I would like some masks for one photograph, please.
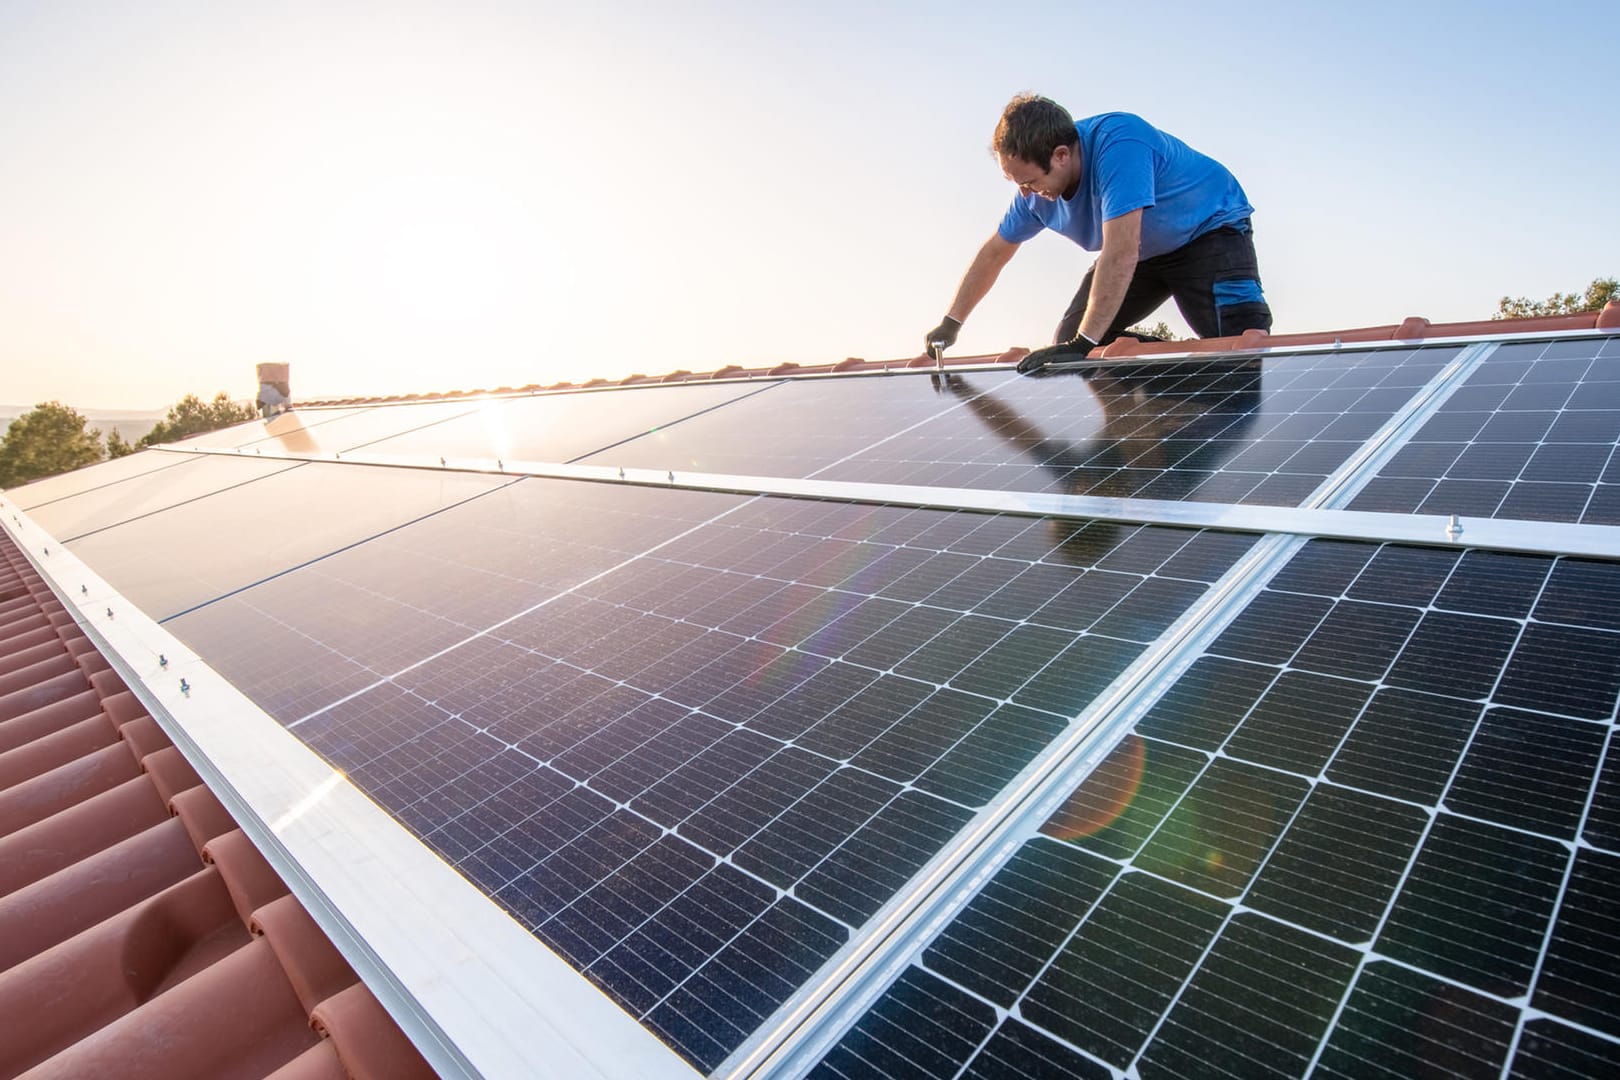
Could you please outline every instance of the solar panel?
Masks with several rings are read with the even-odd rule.
[[[1512,344],[1495,349],[1350,506],[1355,509],[1620,525],[1620,497],[1615,494],[1620,471],[1609,466],[1620,431],[1620,370],[1596,357],[1604,344],[1600,338],[1564,342]]]
[[[917,375],[792,383],[665,432],[655,444],[641,439],[585,459],[588,463],[902,484],[1297,506],[1460,353],[1454,346],[1412,351],[1324,353],[1305,357],[1217,359],[1108,365],[1085,373],[1030,380],[1000,372],[927,379]],[[817,420],[836,415],[836,428]]]
[[[341,409],[294,410],[265,422],[252,422],[174,444],[183,448],[233,449],[242,454],[263,453],[287,453],[329,457],[398,434],[432,426],[475,412],[480,406],[480,399],[469,398],[446,401],[401,403],[355,410]]]
[[[379,408],[290,425],[264,451],[319,458],[357,450],[421,467],[268,462],[246,452],[213,459],[186,493],[154,475],[77,480],[35,506],[98,529],[69,545],[578,972],[703,1072],[877,1076],[1384,1075],[1603,1072],[1618,1046],[1611,910],[1620,882],[1620,770],[1610,753],[1620,688],[1620,570],[1596,536],[1560,550],[1555,521],[1601,525],[1615,470],[1606,338],[1367,348],[1126,363],[1037,380],[991,371],[700,384]],[[1336,540],[1258,532],[1316,527],[1326,506],[1461,515],[1452,542],[1396,543],[1354,513]],[[507,456],[659,470],[649,478],[471,477],[437,461]],[[960,491],[1105,495],[1114,521],[1028,516]],[[1221,504],[1198,509],[1195,529],[1159,501]],[[736,478],[790,477],[768,495]],[[735,474],[702,491],[682,473]],[[1510,527],[1471,528],[1476,513]]]
[[[67,545],[129,599],[159,620],[249,585],[487,491],[511,480],[473,475],[373,468],[355,469],[335,464],[307,463],[267,474],[264,461],[217,459],[239,475],[241,481],[199,498],[97,530]],[[130,497],[161,499],[166,471],[120,484]],[[144,495],[136,485],[154,484]]]
[[[279,439],[279,446],[315,445],[313,437],[305,438],[306,430],[367,411],[363,408],[314,408],[302,407],[281,413],[266,420],[248,422],[187,437],[180,445],[186,448],[229,449],[260,446]]]
[[[1246,545],[1198,531],[1130,526],[1075,545],[1081,527],[973,514],[526,480],[174,620],[173,630],[556,950],[703,1068],[713,1068],[838,949],[1240,556]],[[730,914],[704,950],[673,947],[718,906]],[[297,615],[319,594],[342,623]],[[735,993],[751,1004],[744,1024],[727,1004]],[[1027,575],[1042,584],[1025,592],[1007,585]],[[475,579],[494,576],[501,588],[481,592]],[[378,627],[366,641],[348,626]]]
[[[1620,982],[1603,956],[1620,944],[1611,913],[1620,860],[1604,822],[1600,779],[1620,693],[1620,633],[1606,595],[1620,583],[1620,565],[1608,562],[1313,540],[1200,652],[1103,761],[917,955],[913,963],[824,1057],[817,1075],[908,1075],[863,1053],[894,1022],[914,1036],[932,1031],[926,1018],[892,1019],[923,983],[1000,1010],[1099,1069],[1151,1076],[1218,1070],[1236,1075],[1415,1075],[1431,1070],[1494,1075],[1567,1050],[1527,1037],[1541,1022],[1612,1058]],[[957,1048],[941,1075],[980,1068],[982,1038]]]
[[[367,443],[366,450],[381,454],[566,462],[642,435],[656,443],[666,438],[665,429],[728,403],[770,390],[776,383],[721,382],[550,394],[486,400],[464,416]]]
[[[6,496],[20,508],[28,511],[47,506],[61,499],[115,485],[122,481],[156,471],[175,468],[188,463],[189,459],[183,456],[152,450],[148,450],[35,481],[6,491]]]
[[[29,512],[31,518],[65,543],[118,524],[151,514],[298,466],[296,462],[255,460],[237,461],[221,458],[181,457],[175,467],[163,469],[157,477],[147,473],[116,483],[105,484],[88,491],[58,498]]]

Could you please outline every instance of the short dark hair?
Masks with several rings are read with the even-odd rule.
[[[1005,108],[995,130],[991,147],[992,153],[1028,161],[1044,170],[1050,170],[1052,155],[1057,147],[1078,144],[1078,135],[1073,118],[1066,109],[1049,99],[1033,93],[1025,92],[1015,96]]]

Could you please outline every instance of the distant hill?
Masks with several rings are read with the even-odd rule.
[[[167,416],[167,409],[153,410],[108,410],[78,409],[81,415],[85,416],[90,426],[100,430],[104,439],[114,429],[129,443],[136,442]],[[8,429],[11,421],[31,410],[33,406],[0,405],[0,437]]]

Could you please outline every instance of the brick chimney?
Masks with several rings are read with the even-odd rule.
[[[290,408],[289,363],[262,363],[257,365],[259,388],[256,403],[264,419],[269,419]]]

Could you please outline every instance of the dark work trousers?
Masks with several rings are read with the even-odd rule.
[[[1116,318],[1099,344],[1108,344],[1127,328],[1148,318],[1167,299],[1173,298],[1184,318],[1197,337],[1235,336],[1249,329],[1269,330],[1273,317],[1261,291],[1252,231],[1226,226],[1203,235],[1176,250],[1139,261]],[[1095,267],[1087,271],[1054,336],[1054,344],[1074,339],[1089,300]]]

